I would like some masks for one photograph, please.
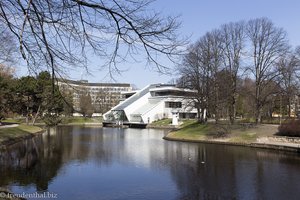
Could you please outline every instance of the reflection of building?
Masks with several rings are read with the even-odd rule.
[[[80,111],[80,96],[88,94],[91,96],[92,104],[94,108],[96,113],[103,113],[107,111],[119,103],[122,97],[121,92],[127,92],[132,90],[131,85],[126,83],[89,83],[85,80],[80,81],[64,80],[59,80],[58,84],[61,91],[66,91],[70,92],[73,99],[73,104],[75,111]]]
[[[197,112],[193,105],[193,102],[191,102],[190,97],[193,95],[194,91],[180,88],[177,88],[173,85],[156,84],[152,84],[139,91],[135,92],[131,92],[123,93],[128,98],[104,114],[104,120],[109,123],[110,122],[120,121],[132,123],[138,123],[145,124],[150,123],[157,120],[165,118],[172,118],[173,113],[178,113],[180,118],[196,118]]]

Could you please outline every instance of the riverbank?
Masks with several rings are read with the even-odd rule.
[[[179,129],[172,131],[164,137],[164,139],[172,141],[192,142],[201,143],[209,143],[242,146],[255,147],[289,151],[300,152],[300,138],[282,137],[274,135],[277,133],[278,125],[263,124],[259,125],[247,124],[238,124],[231,126],[225,124],[217,125],[212,123],[203,125],[199,124],[194,121],[186,121],[181,125]]]
[[[1,126],[0,127],[0,148],[4,148],[5,146],[13,144],[29,138],[33,137],[38,134],[44,132],[44,129],[40,128],[42,127],[28,125],[22,124],[6,124]]]
[[[91,118],[85,117],[63,117],[59,125],[65,125],[63,126],[70,125],[70,126],[74,125],[79,126],[77,125],[88,126],[93,126],[102,127],[102,117],[95,117]],[[25,124],[25,118],[20,118],[16,119],[8,118],[9,119],[3,120],[4,123],[19,124]],[[46,126],[45,122],[43,122],[43,120],[39,118],[38,118],[34,124],[34,125],[39,126]],[[31,123],[30,121],[29,125]]]

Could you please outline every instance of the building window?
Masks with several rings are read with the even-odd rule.
[[[165,107],[168,108],[182,108],[182,102],[165,102]]]

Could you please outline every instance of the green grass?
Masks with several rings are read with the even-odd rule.
[[[244,119],[237,120],[241,123],[255,123],[255,121],[256,123],[255,118],[242,118]]]
[[[183,128],[196,123],[198,122],[195,120],[183,120],[181,126],[180,124],[180,128]]]
[[[175,139],[179,139],[184,140],[184,139],[191,140],[217,140],[226,142],[247,143],[251,143],[256,141],[258,137],[272,136],[276,132],[277,128],[271,125],[260,125],[247,128],[240,124],[231,125],[224,123],[216,125],[215,123],[200,124],[195,121],[191,120],[186,120],[188,121],[184,121],[179,130],[175,131],[169,133],[167,137]]]
[[[76,117],[65,117],[64,119],[63,117],[62,123],[65,124],[77,124],[92,123],[101,123],[102,121],[102,117],[92,118]]]
[[[152,122],[152,125],[161,126],[170,125],[172,123],[172,119],[161,119],[163,120],[159,120]]]
[[[9,140],[24,136],[31,134],[33,134],[39,132],[43,130],[42,128],[35,126],[33,126],[21,124],[17,127],[5,128],[1,128],[0,131],[0,142],[7,140]]]
[[[62,124],[76,124],[93,123],[101,123],[102,121],[102,117],[85,118],[83,117],[63,117],[62,120]],[[11,123],[25,123],[25,118],[20,118],[16,119],[12,118],[6,118],[8,119],[2,120],[2,122]],[[35,123],[44,123],[44,121],[42,119],[38,118]],[[32,120],[30,120],[29,123],[32,123]]]
[[[263,124],[280,124],[280,120],[283,124],[283,122],[292,120],[293,118],[284,117],[280,119],[279,117],[274,117],[272,118],[263,118],[262,121]],[[255,123],[255,119],[253,118],[244,118],[240,120],[237,120],[241,123]]]
[[[211,126],[207,124],[199,124],[197,121],[193,120],[185,120],[181,125],[179,130],[171,132],[168,136],[173,137],[171,138],[186,139],[203,139],[207,137],[207,136],[211,134]]]
[[[25,119],[21,118],[16,119],[14,118],[8,118],[4,120],[2,120],[2,122],[11,123],[24,123],[25,121]]]
[[[22,124],[21,124],[17,127],[14,128],[18,128],[23,131],[30,133],[36,133],[42,131],[43,129],[37,126],[28,125]]]

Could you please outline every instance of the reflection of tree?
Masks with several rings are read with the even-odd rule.
[[[20,143],[15,144],[0,152],[0,187],[16,183],[27,186],[33,184],[35,185],[38,191],[43,191],[47,190],[48,186],[52,179],[56,177],[63,164],[67,164],[72,161],[76,161],[83,162],[89,159],[97,160],[98,164],[106,163],[111,163],[112,158],[110,145],[104,141],[103,134],[99,134],[99,128],[88,128],[64,126],[66,127],[54,128],[46,133]]]
[[[1,165],[0,163],[1,174],[6,174],[2,178],[1,176],[0,185],[7,185],[13,182],[17,182],[22,185],[29,185],[35,183],[38,191],[46,190],[51,179],[56,176],[57,172],[62,165],[61,154],[62,156],[60,145],[57,141],[52,141],[47,138],[43,138],[41,135],[26,141],[11,146],[3,152],[2,151],[0,155]]]
[[[198,145],[178,143],[174,144],[171,143],[165,146],[165,153],[167,164],[170,168],[170,171],[180,193],[178,199],[275,199],[279,197],[288,196],[291,200],[296,196],[287,191],[283,191],[281,181],[286,179],[291,186],[292,191],[297,191],[297,187],[299,175],[295,177],[295,172],[299,168],[295,169],[296,164],[300,159],[296,159],[283,154],[279,155],[275,152],[269,152],[265,150],[252,149],[241,147],[231,147],[220,145]],[[283,160],[288,162],[282,162],[283,166],[279,167],[277,163]],[[284,177],[277,176],[284,173]]]
[[[234,162],[230,156],[225,163],[222,157],[225,156],[219,153],[221,149],[217,147],[192,145],[185,145],[183,144],[177,151],[170,155],[170,160],[176,161],[173,163],[169,163],[172,176],[175,181],[180,192],[180,196],[179,199],[210,199],[231,198],[236,196],[235,187],[235,177]]]

